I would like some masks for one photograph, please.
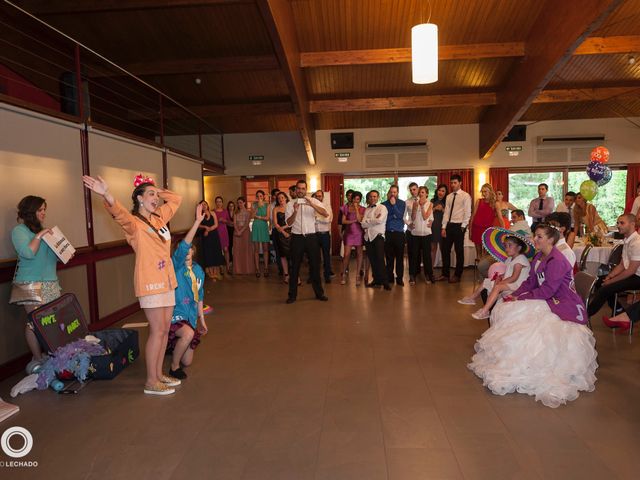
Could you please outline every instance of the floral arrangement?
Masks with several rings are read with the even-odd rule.
[[[103,355],[107,353],[103,347],[97,344],[81,339],[70,343],[58,348],[46,362],[39,371],[37,381],[37,387],[40,391],[46,389],[55,378],[58,373],[69,372],[75,376],[79,381],[85,381],[89,373],[91,356],[98,355]]]
[[[599,233],[594,232],[589,234],[585,237],[585,243],[592,246],[597,247],[602,246],[603,242],[603,238],[602,237]]]

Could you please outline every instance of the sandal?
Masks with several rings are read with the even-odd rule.
[[[261,275],[260,272],[256,272],[256,278],[260,278]]]
[[[288,284],[289,282],[289,276],[288,274],[284,274],[283,282],[284,284]]]

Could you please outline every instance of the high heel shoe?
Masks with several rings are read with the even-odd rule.
[[[342,273],[341,276],[340,283],[341,285],[345,285],[347,280],[345,273]]]
[[[288,274],[284,274],[283,282],[284,284],[288,284],[289,282],[289,276]]]
[[[629,331],[632,322],[623,322],[612,320],[608,316],[603,316],[602,320],[604,324],[608,327],[617,329],[617,333],[624,333]]]

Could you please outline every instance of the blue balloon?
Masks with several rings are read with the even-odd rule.
[[[597,183],[598,181],[602,180],[605,174],[605,168],[607,168],[605,165],[596,161],[591,161],[586,169],[588,175],[591,180]]]
[[[612,171],[610,167],[606,166],[603,178],[597,181],[596,182],[598,186],[603,186],[610,182],[610,181],[612,177]]]

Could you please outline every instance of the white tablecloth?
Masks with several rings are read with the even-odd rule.
[[[597,272],[598,266],[603,263],[608,263],[609,258],[612,251],[616,244],[611,244],[607,243],[606,245],[598,247],[594,247],[588,252],[586,271],[591,274],[595,275]],[[582,254],[585,248],[585,244],[581,242],[576,242],[574,245],[573,250],[576,255],[577,262],[580,262]]]

